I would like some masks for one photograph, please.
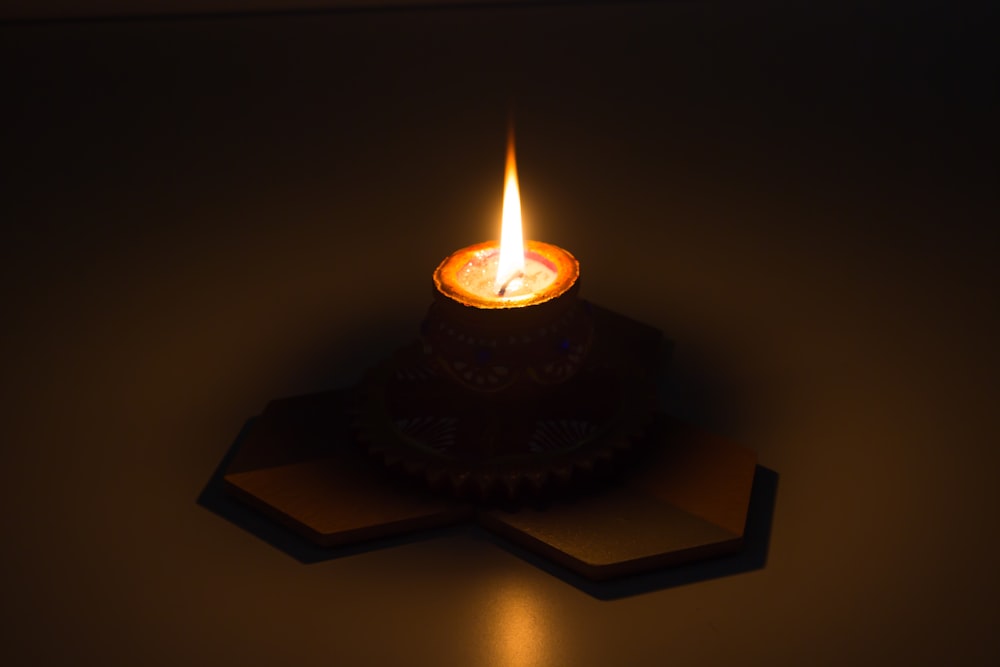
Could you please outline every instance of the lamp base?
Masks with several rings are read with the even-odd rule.
[[[226,491],[319,545],[329,547],[470,521],[592,580],[608,579],[735,552],[741,548],[757,457],[752,451],[658,414],[646,428],[628,468],[587,493],[541,499],[541,504],[513,509],[468,502],[459,497],[432,493],[418,478],[393,478],[361,448],[351,427],[363,399],[356,390],[339,390],[273,401],[249,426],[224,476]]]
[[[578,319],[586,319],[590,351],[568,380],[535,387],[535,392],[508,392],[501,398],[490,392],[473,390],[455,382],[433,353],[426,353],[420,340],[404,348],[370,372],[360,388],[356,425],[357,437],[373,459],[400,476],[421,480],[429,489],[469,501],[511,506],[543,501],[584,491],[614,474],[630,458],[655,412],[657,375],[663,343],[661,331],[585,302],[580,302]],[[492,363],[484,363],[479,369],[488,374]]]

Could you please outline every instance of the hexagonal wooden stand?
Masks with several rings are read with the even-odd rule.
[[[646,434],[640,457],[598,492],[550,502],[544,507],[507,510],[432,494],[420,485],[393,477],[365,456],[350,431],[352,390],[340,390],[274,401],[251,423],[224,476],[226,491],[319,545],[329,547],[470,521],[588,578],[603,580],[731,553],[741,548],[756,465],[754,452],[661,415]]]

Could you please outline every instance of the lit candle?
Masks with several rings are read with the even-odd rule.
[[[446,258],[434,271],[435,298],[422,326],[422,346],[435,368],[466,391],[490,394],[503,399],[529,399],[571,379],[581,368],[591,344],[593,325],[588,305],[578,298],[580,267],[573,255],[556,245],[523,239],[520,200],[512,133],[508,140],[500,241],[481,242],[458,250]]]
[[[462,248],[448,257],[439,265],[434,274],[434,282],[438,291],[453,300],[467,306],[484,309],[504,309],[521,307],[547,302],[560,296],[573,287],[579,276],[579,263],[568,251],[551,244],[523,240],[521,209],[513,137],[512,132],[508,139],[500,241],[489,241]]]

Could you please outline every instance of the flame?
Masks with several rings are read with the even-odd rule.
[[[501,296],[508,287],[517,287],[513,284],[524,271],[524,249],[519,188],[516,166],[513,128],[508,132],[508,144],[507,149],[500,246],[497,271],[494,287]]]

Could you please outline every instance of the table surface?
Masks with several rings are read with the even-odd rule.
[[[0,423],[0,529],[4,535],[0,637],[5,664],[484,665],[840,664],[987,664],[997,657],[997,370],[997,178],[989,131],[996,117],[996,31],[987,10],[843,4],[665,2],[468,8],[0,25],[2,112],[3,419]],[[584,296],[660,328],[676,342],[675,363],[662,385],[666,411],[753,448],[778,481],[765,565],[706,579],[651,575],[599,590],[582,588],[476,532],[448,532],[348,550],[304,563],[197,501],[243,425],[273,398],[349,385],[389,350],[413,337],[430,298],[430,271],[452,249],[497,235],[507,114],[514,106],[527,234],[568,248],[581,260]]]

